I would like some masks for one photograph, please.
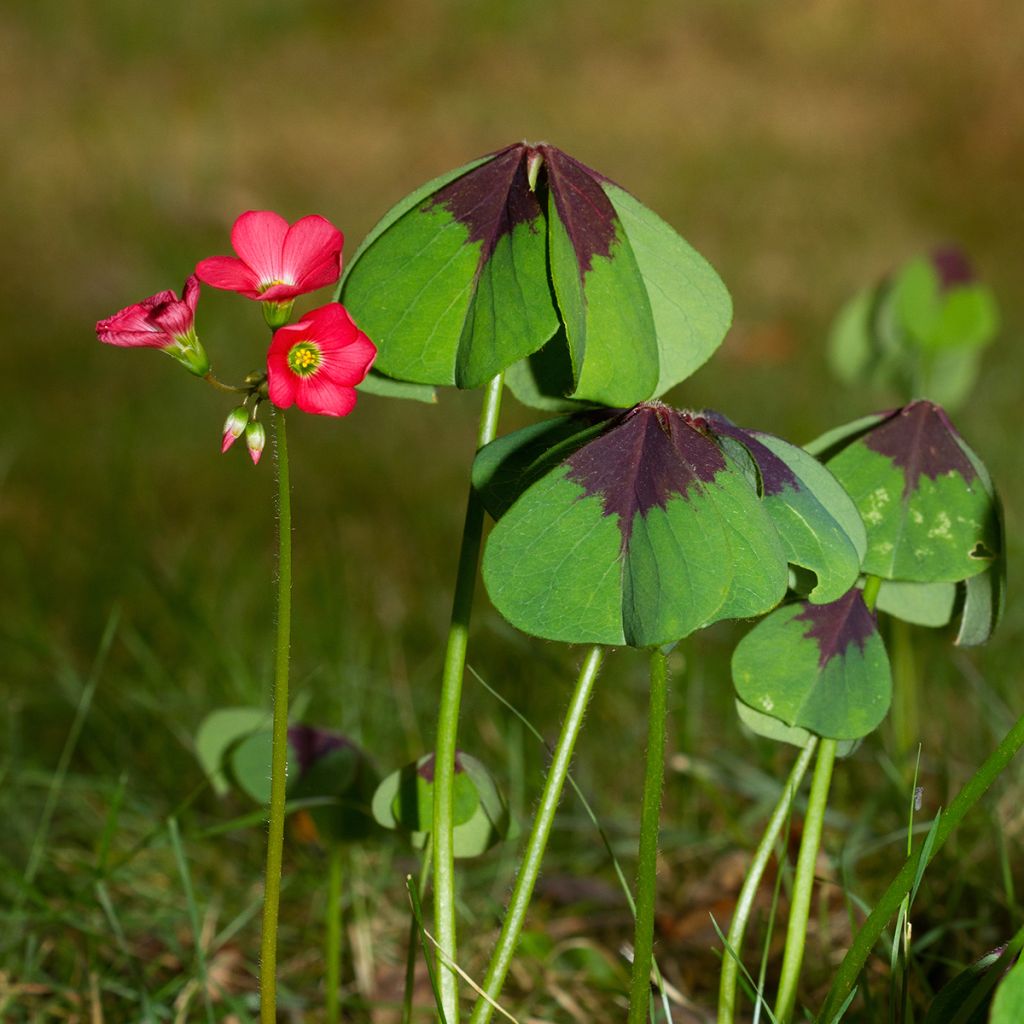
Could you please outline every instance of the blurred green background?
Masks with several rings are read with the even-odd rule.
[[[36,840],[41,812],[105,626],[118,614],[116,633],[54,812],[29,930],[49,953],[31,962],[62,994],[85,988],[91,967],[112,978],[132,960],[76,879],[95,870],[96,844],[120,799],[112,845],[130,847],[202,781],[189,740],[203,714],[217,705],[266,701],[271,653],[272,467],[218,451],[227,402],[154,352],[120,351],[96,343],[94,322],[158,290],[178,287],[200,257],[229,251],[229,225],[246,208],[327,215],[346,232],[348,254],[389,205],[427,178],[519,138],[548,140],[631,189],[710,259],[734,294],[735,325],[718,356],[670,397],[803,442],[832,425],[893,403],[895,395],[850,393],[828,377],[823,343],[833,314],[849,295],[916,253],[948,240],[962,243],[1001,300],[1004,325],[972,400],[955,419],[1005,492],[1013,571],[1024,486],[1020,453],[1024,138],[1024,7],[1017,0],[760,3],[749,0],[473,3],[468,0],[231,0],[163,6],[123,0],[44,0],[0,7],[3,246],[0,250],[1,375],[6,410],[0,435],[3,681],[3,862],[11,893]],[[292,416],[296,565],[294,679],[309,718],[349,731],[390,768],[428,747],[478,396],[445,392],[435,408],[366,397],[346,422]],[[749,793],[728,773],[693,784],[689,756],[781,770],[791,755],[749,742],[733,719],[726,659],[737,630],[722,626],[679,652],[672,749],[687,752],[666,797],[666,819],[701,874],[724,847],[750,845]],[[982,653],[953,652],[945,635],[920,641],[931,693],[923,759],[936,778],[933,808],[986,754],[1016,705],[1023,617],[1011,582],[1009,613],[994,643]],[[600,813],[630,837],[640,776],[644,664],[626,653],[610,662],[578,760]],[[576,654],[522,639],[501,623],[481,595],[471,662],[552,736]],[[267,337],[256,304],[204,289],[197,325],[220,376],[232,380],[261,365]],[[520,810],[528,811],[542,759],[481,689],[467,683],[465,746],[518,768]],[[254,899],[260,828],[190,845],[202,891],[227,903]],[[130,937],[165,920],[168,935],[182,922],[158,850],[151,876],[132,875],[119,905]],[[847,814],[861,814],[865,787],[887,785],[884,735],[867,746],[845,792]],[[995,945],[1013,888],[992,905],[987,930],[945,954],[952,962]],[[587,854],[565,841],[567,871],[602,862],[598,844],[582,825]],[[47,948],[45,937],[73,911],[87,935]],[[208,825],[230,814],[204,794],[188,822]],[[8,982],[30,979],[25,959],[8,943]],[[503,430],[532,419],[508,397]],[[723,788],[734,800],[727,828],[716,831]],[[980,890],[999,855],[987,847],[978,864]],[[1012,842],[1022,827],[1017,815],[1000,824]],[[665,901],[689,890],[671,875]],[[506,884],[495,869],[494,909]],[[251,924],[240,944],[253,957]]]

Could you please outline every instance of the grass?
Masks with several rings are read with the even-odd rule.
[[[679,389],[678,403],[714,407],[798,441],[893,398],[847,394],[825,380],[822,336],[840,301],[908,255],[952,236],[964,241],[1004,302],[1004,334],[959,425],[1005,490],[1013,567],[1024,488],[1016,442],[1024,317],[1016,273],[1021,228],[1016,172],[1024,155],[1016,46],[1024,14],[1011,0],[982,0],[971,12],[910,0],[875,13],[856,6],[695,2],[683,16],[666,0],[631,5],[413,3],[375,5],[184,3],[168,19],[121,0],[5,10],[0,25],[9,87],[0,117],[7,205],[0,271],[6,416],[0,429],[4,677],[0,755],[0,1016],[9,1021],[201,1020],[251,1014],[263,830],[240,797],[219,801],[205,788],[190,739],[210,708],[267,701],[271,660],[272,475],[216,452],[224,405],[157,356],[100,349],[91,325],[121,305],[181,281],[199,255],[225,251],[227,225],[245,207],[326,213],[346,228],[349,253],[387,205],[428,176],[519,136],[546,137],[632,188],[713,260],[736,297],[737,323],[718,358]],[[476,405],[475,396],[446,394],[434,409],[368,399],[344,425],[292,418],[297,564],[293,686],[307,718],[354,735],[389,770],[420,754],[433,730],[439,667]],[[740,734],[726,666],[739,627],[714,627],[674,653],[656,953],[670,983],[697,1006],[710,1007],[717,982],[715,920],[726,922],[742,869],[794,754]],[[604,845],[579,803],[565,797],[529,932],[503,1002],[522,1020],[621,1020],[630,919]],[[1012,936],[1019,910],[1020,767],[1015,765],[928,870],[914,904],[909,994],[917,1011],[958,968]],[[872,904],[903,861],[908,791],[888,725],[837,768],[802,994],[817,1006],[849,934],[849,909]],[[981,652],[953,651],[946,636],[915,632],[915,649],[927,687],[917,837],[1014,720],[1024,619],[1014,594],[996,640]],[[631,875],[646,703],[644,658],[620,651],[606,664],[576,756],[574,775]],[[384,843],[353,857],[345,981],[355,1019],[383,1020],[399,999],[408,918],[402,879],[416,861],[401,845]],[[579,653],[524,639],[504,624],[479,596],[470,662],[548,738],[556,731]],[[320,853],[291,843],[283,908],[283,1006],[313,1022],[322,1011],[317,948],[327,873]],[[545,753],[485,690],[468,680],[462,743],[505,778],[522,826],[538,793]],[[505,848],[466,869],[462,899],[465,969],[480,976],[507,892],[512,854]],[[204,340],[226,377],[250,370],[263,339],[258,310],[207,292],[199,309]],[[885,1019],[889,983],[884,950],[849,1021]],[[503,431],[530,418],[509,402]],[[769,942],[769,979],[778,966],[778,942]]]

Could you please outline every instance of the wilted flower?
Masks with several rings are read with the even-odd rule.
[[[276,331],[267,355],[269,399],[280,408],[287,408],[294,404],[306,412],[338,416],[348,415],[356,404],[355,386],[364,379],[376,355],[376,346],[356,325],[344,307],[337,303],[331,303],[305,315],[301,320]]]
[[[193,274],[186,279],[180,300],[172,290],[162,291],[97,323],[96,329],[99,340],[108,344],[124,347],[153,347],[162,349],[199,377],[209,373],[209,361],[195,331],[194,322],[199,293],[199,279]]]

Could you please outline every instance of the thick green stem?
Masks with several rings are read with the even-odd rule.
[[[739,894],[727,938],[727,947],[723,955],[717,1024],[733,1024],[735,1018],[736,998],[742,945],[756,894],[776,843],[784,825],[789,817],[796,794],[809,765],[818,741],[813,735],[801,752],[788,777],[779,800],[767,824]]]
[[[336,842],[332,842],[329,851],[328,893],[326,911],[325,957],[326,1019],[327,1024],[338,1024],[340,1017],[340,1000],[342,933],[342,885],[344,852],[342,846]]]
[[[277,622],[273,706],[271,780],[260,974],[260,1011],[262,1024],[274,1024],[276,1017],[276,975],[278,916],[282,871],[287,775],[287,751],[289,666],[291,611],[291,516],[289,467],[284,413],[275,408],[273,415],[278,492]]]
[[[658,840],[663,778],[667,704],[667,660],[660,648],[651,652],[648,735],[639,842],[633,965],[631,974],[628,1024],[643,1024],[648,1018],[652,964]]]
[[[605,652],[603,648],[594,645],[589,651],[581,667],[555,750],[499,938],[491,958],[482,987],[488,998],[479,998],[474,1008],[470,1024],[487,1024],[494,1009],[488,1000],[497,1001],[517,946],[569,768],[575,743],[581,729],[587,705]]]
[[[471,485],[468,498],[458,565],[450,626],[443,668],[435,756],[433,824],[432,830],[434,903],[438,974],[443,1011],[448,1024],[456,1024],[458,1017],[457,975],[445,964],[457,962],[453,840],[453,785],[458,723],[472,605],[482,537],[484,509]],[[495,438],[504,378],[499,374],[487,384],[480,419],[477,441],[477,450]]]
[[[818,1018],[824,1024],[830,1024],[850,994],[871,951],[889,921],[913,886],[919,874],[935,856],[969,811],[979,800],[1024,744],[1024,716],[1022,716],[991,755],[964,786],[941,817],[935,829],[933,844],[923,845],[909,858],[861,926],[835,975],[830,989]],[[927,859],[923,867],[920,859],[927,854]]]
[[[804,952],[814,878],[814,871],[821,838],[837,744],[835,740],[822,738],[819,742],[818,752],[794,879],[792,898],[775,1013],[777,1024],[790,1024],[796,1001],[797,989]]]

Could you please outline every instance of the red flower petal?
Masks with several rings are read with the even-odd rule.
[[[342,232],[322,216],[313,215],[302,218],[289,228],[283,243],[282,255],[283,279],[291,283],[303,292],[312,291],[337,281],[341,270],[341,254],[344,238]]]
[[[272,281],[286,281],[283,256],[284,243],[289,231],[287,221],[277,213],[270,211],[247,211],[236,220],[231,233],[232,246],[239,257],[250,269],[262,285]],[[286,282],[292,285],[293,279]]]
[[[105,343],[123,347],[156,347],[163,348],[174,343],[174,339],[153,322],[151,315],[156,308],[178,301],[174,291],[166,290],[132,305],[97,323],[96,328],[98,339]]]
[[[294,403],[307,413],[340,416],[348,415],[356,405],[357,393],[354,387],[339,386],[329,380],[322,374],[318,374],[313,377],[299,381]]]
[[[247,264],[237,258],[224,256],[204,258],[196,265],[195,274],[199,280],[213,287],[234,291],[251,298],[260,298],[259,280]]]

